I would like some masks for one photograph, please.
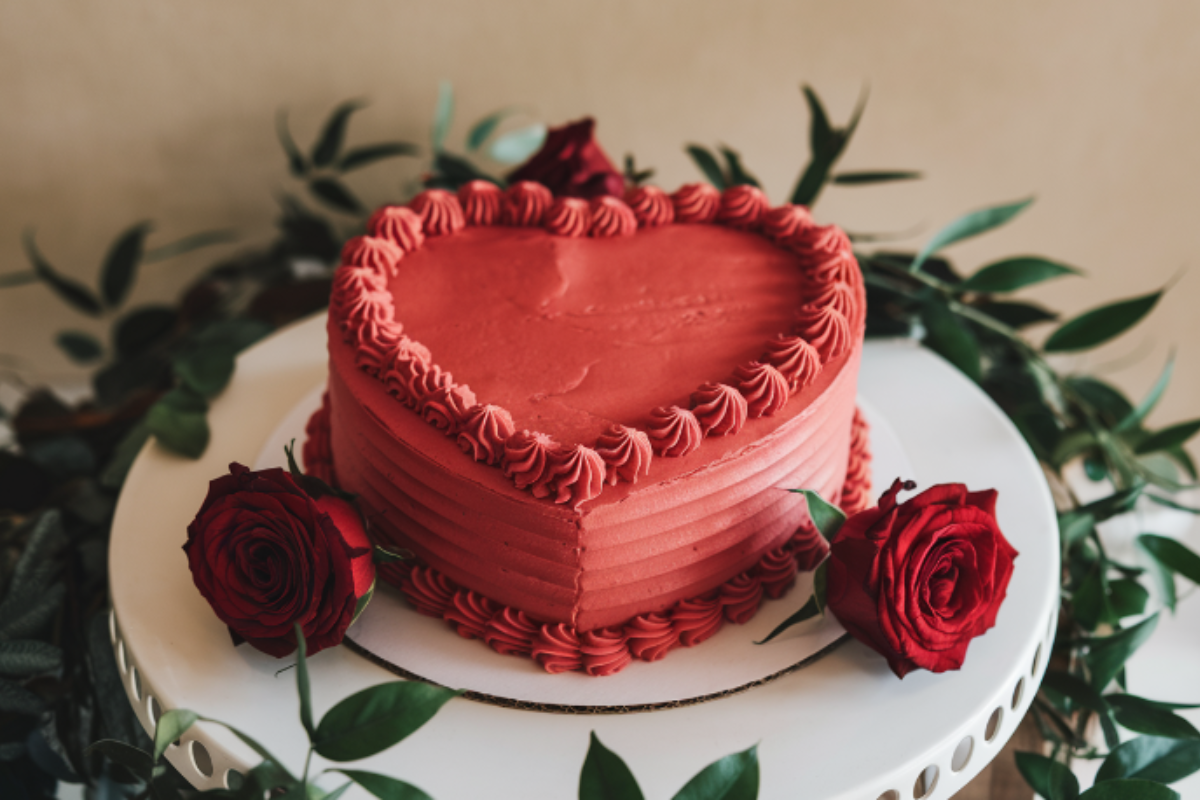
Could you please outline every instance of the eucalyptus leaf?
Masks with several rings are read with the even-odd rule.
[[[312,179],[308,185],[310,191],[320,200],[329,206],[337,210],[348,214],[359,215],[363,214],[363,206],[344,184],[333,178],[322,177]]]
[[[1142,440],[1134,447],[1135,454],[1142,455],[1162,451],[1183,444],[1200,431],[1200,418],[1173,425],[1153,433]]]
[[[1081,795],[1079,800],[1180,800],[1180,796],[1177,792],[1162,784],[1139,779],[1119,779],[1096,784]]]
[[[1138,544],[1152,555],[1155,561],[1172,571],[1195,583],[1200,585],[1200,556],[1177,540],[1153,534],[1143,534],[1138,537]]]
[[[1096,776],[1097,784],[1124,778],[1134,778],[1163,783],[1172,783],[1200,771],[1200,740],[1178,740],[1149,736],[1140,736],[1113,749],[1104,760]]]
[[[196,233],[170,243],[144,251],[142,261],[147,264],[165,260],[214,245],[233,242],[239,238],[237,231],[230,229],[216,229]]]
[[[419,148],[415,145],[402,142],[386,142],[371,145],[367,145],[351,149],[338,161],[337,168],[338,172],[346,172],[361,168],[385,159],[404,156],[413,156],[419,154]]]
[[[1129,730],[1145,734],[1167,738],[1200,740],[1200,734],[1190,722],[1174,713],[1142,698],[1125,694],[1113,694],[1105,697],[1113,709],[1116,722]]]
[[[1024,256],[1007,259],[984,266],[965,281],[960,288],[969,291],[987,293],[999,293],[1010,292],[1065,275],[1080,275],[1080,271],[1072,267],[1035,256]]]
[[[922,305],[922,320],[926,329],[925,344],[956,367],[973,381],[980,382],[982,375],[982,366],[979,342],[975,335],[945,304],[935,300]]]
[[[23,234],[23,242],[26,253],[39,279],[45,283],[62,299],[77,310],[94,317],[100,317],[103,312],[103,307],[98,297],[89,289],[77,281],[57,272],[41,254],[36,245],[34,232],[28,228]]]
[[[487,140],[495,131],[501,122],[506,118],[518,112],[517,108],[504,108],[491,113],[479,120],[470,128],[466,140],[466,145],[468,152],[477,152]]]
[[[1034,200],[1031,198],[981,209],[961,216],[937,232],[918,254],[910,269],[916,273],[929,257],[944,248],[960,241],[976,236],[1004,225],[1027,208]]]
[[[1107,702],[1092,686],[1077,676],[1057,670],[1048,670],[1043,677],[1042,689],[1055,692],[1071,700],[1080,706],[1096,713],[1101,723],[1107,746],[1111,748],[1119,744],[1119,737],[1112,720],[1112,711]]]
[[[897,171],[879,170],[875,171],[860,171],[840,173],[832,177],[831,182],[838,185],[854,186],[919,179],[923,178],[923,173],[915,171]]]
[[[1039,754],[1018,751],[1015,755],[1016,765],[1027,783],[1045,800],[1078,800],[1080,789],[1078,780],[1068,767],[1057,761]]]
[[[86,755],[99,754],[126,768],[135,776],[146,782],[150,779],[155,760],[152,755],[134,746],[121,741],[110,739],[106,739],[95,742],[86,749]]]
[[[593,731],[590,736],[589,748],[581,771],[578,796],[580,800],[643,800],[644,796],[631,770],[619,756],[604,746]]]
[[[726,163],[726,173],[729,177],[728,185],[748,185],[761,188],[760,182],[743,167],[740,154],[728,147],[722,145],[719,149]]]
[[[848,142],[861,116],[866,100],[866,91],[861,95],[850,124],[845,129],[835,130],[829,122],[828,116],[819,98],[811,87],[804,85],[802,89],[810,112],[810,159],[791,194],[790,203],[808,206],[813,205],[828,179],[832,169]]]
[[[1075,511],[1061,513],[1058,518],[1060,538],[1064,551],[1068,551],[1074,546],[1087,537],[1095,526],[1095,518],[1090,513]]]
[[[360,691],[336,704],[318,723],[313,742],[314,751],[332,761],[350,761],[368,757],[389,748],[419,729],[447,702],[462,692],[419,682],[402,681],[377,685]]]
[[[233,353],[221,347],[211,347],[203,349],[197,349],[181,354],[173,363],[173,369],[184,385],[201,396],[210,398],[221,392],[229,382],[235,370],[235,359]]]
[[[1114,428],[1114,432],[1121,432],[1137,428],[1158,403],[1165,391],[1173,375],[1174,359],[1174,352],[1172,351],[1163,369],[1151,390],[1139,405],[1122,418]]]
[[[1085,658],[1092,677],[1091,684],[1100,689],[1106,688],[1123,668],[1126,661],[1152,634],[1157,624],[1158,616],[1154,614],[1138,624],[1104,638],[1093,641]]]
[[[719,190],[723,191],[729,184],[715,156],[705,147],[693,144],[686,146],[685,151],[705,176],[708,181]]]
[[[1142,535],[1138,537],[1137,546],[1148,556],[1145,560],[1149,563],[1151,576],[1155,581],[1158,591],[1159,601],[1166,607],[1174,613],[1177,602],[1177,590],[1175,582],[1175,571],[1163,564],[1159,558],[1147,549]]]
[[[544,124],[538,123],[505,133],[495,139],[489,149],[489,154],[492,159],[503,164],[519,164],[527,160],[541,148],[547,136],[547,129]]]
[[[364,771],[339,769],[333,770],[350,778],[368,792],[381,800],[433,800],[429,795],[417,787],[400,780],[384,775]]]
[[[1109,304],[1088,311],[1066,322],[1051,334],[1044,346],[1045,352],[1069,352],[1090,349],[1119,336],[1141,321],[1155,307],[1163,291],[1153,293]]]
[[[0,641],[0,674],[12,676],[27,677],[44,674],[56,670],[62,666],[63,654],[60,648],[48,642],[33,640]]]
[[[1095,378],[1084,376],[1074,376],[1067,379],[1067,385],[1085,402],[1113,423],[1133,413],[1133,406],[1121,392],[1110,384]]]
[[[58,333],[55,338],[55,343],[73,362],[83,365],[93,363],[103,357],[104,350],[100,342],[91,334],[76,330],[66,330]]]
[[[1058,319],[1057,314],[1033,303],[1010,301],[989,301],[982,303],[977,303],[973,307],[1015,330],[1021,329],[1035,324],[1054,321]]]
[[[155,729],[153,757],[155,761],[161,758],[168,747],[189,730],[200,717],[193,711],[186,709],[172,709],[164,712],[158,721]]]
[[[674,796],[672,800],[755,800],[758,796],[760,772],[757,754],[757,744],[744,751],[727,756],[707,766],[696,775]]]
[[[297,644],[296,666],[297,693],[299,698],[301,722],[310,740],[314,737],[316,728],[313,719],[311,691],[311,687],[307,664],[307,646],[301,625],[297,622],[294,627],[294,631]]]
[[[833,542],[847,518],[845,513],[839,508],[825,501],[817,492],[807,489],[793,489],[787,491],[800,494],[805,498],[807,509],[810,517],[820,533],[829,543]]]
[[[199,458],[206,448],[210,437],[210,433],[206,417],[208,405],[204,397],[186,386],[180,386],[167,393],[148,410],[145,419],[147,429],[167,449],[190,458]]]
[[[294,177],[301,178],[307,174],[310,168],[308,161],[300,151],[291,135],[287,119],[287,109],[279,109],[276,115],[276,132],[280,143],[288,159],[290,171]]]
[[[150,222],[141,222],[122,233],[113,244],[102,265],[100,279],[101,294],[108,308],[116,308],[124,302],[133,286],[136,279],[136,272],[141,260],[146,237],[152,228]]]
[[[503,186],[502,182],[482,171],[465,159],[442,151],[436,155],[434,161],[434,166],[436,177],[426,182],[426,186],[455,189],[472,180],[485,180]]]
[[[431,137],[432,149],[436,154],[442,150],[453,120],[454,110],[454,96],[452,84],[444,79],[440,84],[434,117]]]
[[[113,334],[113,345],[120,357],[129,358],[142,354],[164,340],[174,329],[178,321],[178,312],[172,307],[164,305],[149,305],[136,308],[119,318],[114,325]]]
[[[311,159],[314,165],[318,167],[330,166],[337,158],[341,151],[347,126],[351,115],[366,106],[366,102],[358,98],[341,103],[336,107],[327,120],[320,136],[314,145],[311,154]]]

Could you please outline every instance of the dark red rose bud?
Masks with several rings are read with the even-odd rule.
[[[300,624],[310,655],[341,642],[354,617],[360,600],[372,591],[376,574],[361,515],[351,502],[332,494],[313,499],[281,468],[254,472],[237,463],[230,464],[230,473],[211,482],[207,497],[188,530],[188,540],[184,547],[196,586],[231,632],[260,650],[280,658],[296,651],[294,624]]]
[[[912,485],[897,480],[874,507],[848,518],[831,545],[827,578],[827,605],[849,633],[884,656],[897,677],[919,668],[939,672],[961,668],[970,641],[993,627],[1012,574],[1016,552],[1001,533],[995,518],[996,491],[969,492],[962,484],[937,485],[897,505],[896,494]]]
[[[595,122],[591,117],[558,128],[550,129],[542,148],[525,163],[506,177],[510,184],[520,181],[534,181],[548,187],[554,195],[585,198],[589,199],[605,195],[620,197],[624,194],[624,178],[593,138]]]

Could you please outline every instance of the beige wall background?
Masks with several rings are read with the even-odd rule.
[[[614,159],[632,151],[668,188],[697,177],[681,145],[726,142],[740,149],[775,201],[783,201],[806,157],[807,115],[797,87],[803,80],[818,88],[836,122],[845,122],[863,83],[871,85],[869,108],[841,167],[921,169],[926,180],[883,187],[829,189],[817,208],[818,217],[856,231],[922,231],[904,244],[914,246],[962,211],[1036,194],[1035,207],[1006,229],[949,250],[968,272],[996,256],[1044,254],[1088,270],[1089,278],[1063,280],[1032,291],[1034,298],[1068,313],[1177,281],[1150,321],[1074,368],[1095,368],[1139,396],[1147,390],[1173,345],[1179,357],[1175,384],[1153,419],[1160,423],[1197,415],[1200,383],[1200,274],[1200,5],[1166,0],[1052,2],[913,0],[817,2],[546,2],[222,0],[203,2],[5,0],[0,12],[0,273],[24,269],[20,231],[34,226],[43,252],[63,271],[91,283],[112,236],[135,220],[152,219],[157,244],[209,227],[236,227],[245,246],[267,238],[276,212],[273,193],[294,188],[272,131],[275,110],[286,106],[301,144],[311,141],[330,108],[350,96],[372,100],[351,126],[351,144],[394,138],[426,143],[439,80],[452,80],[459,102],[451,143],[460,144],[470,122],[500,106],[519,105],[551,125],[591,113],[603,145]],[[69,310],[38,285],[0,291],[0,352],[15,357],[26,380],[68,383],[82,377],[50,343],[55,332],[69,326],[101,333],[107,328]],[[146,268],[133,301],[170,299],[219,249]],[[420,167],[412,160],[391,162],[350,182],[369,203],[395,198]]]

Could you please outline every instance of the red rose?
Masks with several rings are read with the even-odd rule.
[[[832,543],[827,576],[827,605],[849,633],[883,655],[899,678],[917,667],[937,672],[961,668],[970,640],[992,628],[1008,586],[1017,554],[999,530],[994,514],[996,491],[970,492],[961,483],[935,486],[897,506],[896,495],[905,485],[897,480],[879,501],[879,505],[848,518]]]
[[[331,494],[315,498],[306,493],[291,475],[279,468],[253,472],[241,464],[230,464],[230,474],[212,481],[203,505],[188,528],[188,540],[184,547],[196,587],[234,634],[271,656],[284,657],[297,649],[293,625],[300,624],[310,654],[340,643],[353,619],[360,599],[371,592],[375,578],[371,550],[360,514],[351,503]]]
[[[549,188],[554,195],[587,198],[609,195],[620,197],[624,195],[624,179],[592,137],[595,123],[592,118],[587,118],[549,131],[541,149],[506,178],[510,183],[521,181],[535,181]]]

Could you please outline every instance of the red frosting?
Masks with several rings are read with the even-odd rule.
[[[433,617],[442,618],[457,589],[453,582],[440,573],[427,567],[415,566],[408,573],[400,587],[407,599],[419,613]]]
[[[583,632],[579,638],[583,669],[589,676],[600,677],[613,674],[625,668],[632,660],[627,642],[627,638],[620,629],[606,628]]]
[[[536,497],[548,497],[550,493],[549,482],[553,476],[551,470],[551,457],[562,448],[545,434],[524,430],[509,437],[505,442],[503,458],[504,474],[512,479],[518,489],[531,489]]]
[[[793,556],[799,570],[804,571],[810,571],[816,568],[825,558],[829,552],[829,545],[825,538],[812,523],[808,522],[797,530],[791,540],[791,545]]]
[[[527,656],[531,654],[534,640],[538,637],[541,626],[521,611],[505,607],[495,614],[488,622],[483,637],[486,643],[499,653],[506,654]]]
[[[769,208],[769,203],[765,194],[757,187],[750,185],[734,185],[721,192],[720,204],[716,219],[720,223],[744,230],[754,229],[759,226],[763,216]]]
[[[632,210],[637,220],[639,227],[644,228],[654,227],[671,224],[675,219],[674,206],[671,199],[661,188],[653,186],[639,186],[630,189],[626,194],[625,201]]]
[[[466,418],[468,409],[476,405],[474,393],[465,385],[453,385],[448,383],[435,389],[423,397],[418,407],[421,417],[447,435],[453,436],[459,433]]]
[[[550,191],[542,184],[531,181],[520,181],[511,185],[504,193],[502,203],[502,219],[505,225],[521,227],[535,227],[541,225],[545,216],[553,201]]]
[[[765,211],[761,221],[762,233],[780,244],[786,246],[796,237],[802,235],[808,228],[813,227],[814,223],[807,207],[800,205],[787,205]]]
[[[683,186],[671,196],[675,213],[675,221],[679,223],[710,223],[715,219],[720,206],[720,193],[708,183],[695,183]]]
[[[503,456],[505,441],[514,434],[514,425],[510,414],[501,407],[489,404],[476,404],[468,410],[462,422],[457,439],[459,445],[463,452],[468,453],[477,461],[492,465],[498,464]]]
[[[698,421],[705,436],[713,435],[718,436],[738,433],[745,423],[748,415],[748,408],[746,400],[739,391],[725,384],[705,383],[691,396],[692,410]]]
[[[625,627],[625,631],[630,652],[636,658],[650,662],[656,661],[662,658],[672,649],[679,645],[679,637],[668,614],[651,613],[636,617],[629,621]]]
[[[638,221],[631,208],[618,198],[605,195],[592,200],[590,206],[592,222],[589,232],[591,236],[600,237],[625,236],[631,235],[638,229]]]
[[[802,337],[815,347],[824,364],[844,354],[851,345],[851,334],[848,321],[842,313],[830,306],[810,305],[800,307],[794,329],[795,333]]]
[[[421,217],[423,233],[428,236],[441,236],[456,233],[464,228],[465,222],[462,208],[456,196],[443,189],[428,189],[417,195],[409,204],[411,209]]]
[[[555,200],[546,215],[545,222],[546,229],[552,233],[560,236],[579,237],[587,235],[592,225],[591,212],[587,201],[579,198],[567,197],[560,197]]]
[[[758,571],[763,589],[767,596],[773,599],[781,597],[793,585],[798,569],[796,560],[788,548],[780,547],[767,553],[758,564]]]
[[[552,674],[582,669],[582,662],[579,638],[571,627],[561,623],[543,625],[533,643],[531,655],[546,671]]]
[[[493,183],[483,180],[471,180],[458,189],[457,196],[463,211],[465,224],[476,226],[487,226],[496,224],[500,221],[501,205],[501,190]]]
[[[380,377],[391,364],[396,348],[401,341],[406,341],[401,324],[394,319],[380,324],[376,336],[363,339],[355,355],[355,365],[370,375]]]
[[[496,603],[469,590],[460,589],[449,599],[442,617],[456,629],[463,638],[473,639],[483,638],[489,622],[499,609]]]
[[[840,504],[849,516],[872,506],[871,497],[870,463],[871,459],[868,440],[869,426],[860,411],[856,409],[853,420],[850,450],[851,455],[844,485]]]
[[[746,364],[740,365],[734,370],[734,378],[738,385],[738,389],[746,399],[748,415],[752,418],[774,415],[786,405],[789,395],[789,382],[773,365],[752,361]]]
[[[804,227],[798,236],[791,237],[786,241],[789,247],[809,263],[818,263],[823,262],[834,256],[852,252],[852,246],[844,231],[834,225],[814,226]]]
[[[387,239],[397,245],[405,252],[413,252],[425,242],[421,217],[409,208],[391,205],[381,207],[371,215],[366,226],[371,236]]]
[[[332,456],[329,445],[329,432],[330,418],[328,393],[323,394],[321,407],[311,416],[306,425],[305,432],[306,437],[302,449],[302,459],[305,472],[329,483],[335,482],[332,466]]]
[[[635,484],[640,476],[648,475],[652,456],[652,447],[648,435],[644,432],[614,423],[597,440],[595,449],[606,465],[606,482],[610,485],[615,485],[619,480]]]
[[[573,508],[578,508],[581,504],[598,496],[602,490],[605,478],[606,466],[604,461],[596,451],[580,444],[570,449],[560,448],[549,451],[548,483],[553,486],[554,498],[555,503],[571,503]]]
[[[691,647],[701,643],[717,633],[724,623],[720,598],[713,593],[704,597],[681,601],[674,610],[672,618],[673,628],[683,646]]]
[[[821,370],[821,357],[817,350],[801,337],[779,334],[776,338],[769,341],[761,360],[775,367],[786,380],[790,390],[794,392],[813,383]]]
[[[762,579],[747,572],[737,576],[721,587],[719,596],[724,615],[727,621],[737,624],[744,624],[752,618],[757,611],[763,598]]]
[[[677,406],[655,408],[651,413],[648,434],[653,449],[656,454],[666,457],[681,457],[695,451],[700,445],[703,434],[699,421],[691,411]]]
[[[404,256],[404,250],[397,244],[388,239],[374,236],[357,236],[348,240],[343,247],[341,254],[341,264],[349,266],[357,266],[369,268],[381,273],[390,274],[395,270],[399,261]]]

